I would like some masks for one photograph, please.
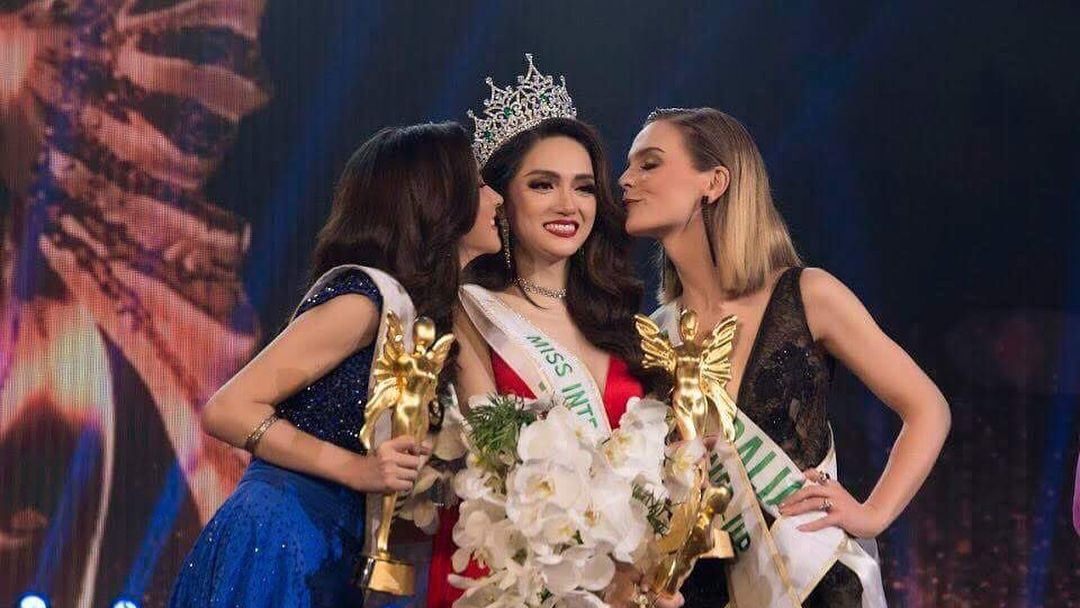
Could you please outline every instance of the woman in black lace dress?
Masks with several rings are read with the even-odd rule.
[[[714,109],[660,110],[649,117],[629,153],[629,167],[620,179],[628,209],[627,232],[658,239],[665,252],[661,301],[671,310],[697,310],[702,327],[711,327],[731,313],[739,317],[739,336],[733,357],[734,377],[727,386],[744,416],[756,424],[806,476],[805,486],[777,500],[780,519],[800,516],[812,520],[797,527],[801,532],[837,527],[854,539],[873,539],[896,519],[925,480],[937,458],[951,422],[947,403],[935,385],[901,348],[880,330],[856,296],[834,277],[820,269],[804,269],[785,226],[772,201],[763,160],[748,133],[735,119]],[[845,365],[904,421],[880,481],[865,501],[858,501],[836,480],[818,470],[832,449],[825,402],[835,358]],[[829,562],[807,586],[776,592],[769,605],[860,606],[865,580],[870,604],[883,604],[880,575],[872,558],[868,557],[873,573],[860,578],[845,564]],[[730,594],[719,562],[701,561],[682,589],[689,606],[723,606]],[[764,517],[768,526],[778,521],[766,511]],[[768,543],[760,543],[750,551],[766,551]]]

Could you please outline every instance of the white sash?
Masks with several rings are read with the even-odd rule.
[[[377,286],[383,302],[378,330],[373,348],[374,358],[379,356],[385,341],[388,312],[394,312],[400,319],[405,332],[405,345],[409,351],[413,348],[411,327],[416,316],[415,309],[410,297],[398,281],[384,271],[360,265],[347,264],[332,268],[320,277],[304,296],[303,301],[317,293],[341,273],[356,270],[363,271]],[[431,554],[431,542],[395,546],[392,552],[396,557],[406,559],[416,567],[416,592],[409,605],[423,606],[427,587],[426,580]],[[366,493],[364,553],[370,555],[374,544],[380,522],[383,496],[377,493]],[[391,416],[382,416],[377,423],[373,439],[373,449],[391,437]],[[368,380],[369,394],[374,387],[374,364]],[[436,328],[445,331],[449,328]]]
[[[874,540],[853,539],[837,526],[813,532],[799,532],[798,526],[820,518],[822,513],[814,512],[788,517],[779,514],[778,505],[807,482],[800,469],[783,450],[746,415],[735,419],[734,453],[720,445],[710,458],[710,477],[713,483],[732,483],[734,498],[724,513],[724,528],[731,535],[738,557],[729,569],[729,583],[732,605],[741,608],[763,606],[799,606],[837,560],[858,575],[863,591],[861,601],[863,608],[875,608],[887,605]],[[673,342],[679,339],[677,324],[677,307],[671,302],[654,313],[653,318],[667,333]],[[824,460],[816,468],[838,479],[836,453],[830,428],[830,449]],[[766,528],[762,508],[775,518],[772,528]]]
[[[477,285],[462,286],[459,292],[459,298],[471,321],[493,350],[521,377],[537,398],[548,397],[565,406],[607,436],[612,432],[602,398],[602,393],[585,365],[566,349],[496,297],[493,293]]]

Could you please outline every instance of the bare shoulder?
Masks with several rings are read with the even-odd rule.
[[[471,343],[475,344],[478,340],[483,340],[479,332],[472,320],[459,303],[454,307],[452,320],[453,326],[453,332],[459,343]]]
[[[378,317],[379,310],[375,303],[368,297],[360,294],[346,293],[332,298],[321,304],[313,307],[299,316],[296,319],[313,318],[344,320],[355,322]]]
[[[490,351],[486,342],[467,314],[457,306],[454,312],[454,333],[459,345],[459,351],[457,361],[457,376],[455,383],[462,408],[467,409],[468,400],[473,396],[487,394],[496,390],[491,363]]]
[[[832,274],[821,268],[805,268],[800,276],[800,290],[809,327],[815,339],[826,339],[834,331],[853,322],[869,320],[869,314],[859,299],[845,284]]]
[[[376,304],[368,297],[358,294],[344,294],[335,297],[301,314],[290,324],[290,328],[330,336],[359,348],[366,346],[372,342],[378,329],[380,312]]]
[[[836,277],[824,269],[813,267],[804,268],[799,278],[800,282],[800,288],[804,302],[808,306],[827,306],[836,300],[852,294],[850,289]]]
[[[337,296],[305,311],[297,317],[222,388],[218,394],[238,395],[236,399],[276,404],[326,374],[357,349],[371,344],[379,325],[379,311],[374,302],[359,294],[346,294]]]

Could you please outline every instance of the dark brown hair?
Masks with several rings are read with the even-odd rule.
[[[310,273],[312,282],[333,267],[343,264],[356,264],[378,268],[393,276],[405,289],[414,303],[418,316],[431,317],[440,333],[450,331],[460,281],[458,243],[474,224],[478,210],[479,178],[467,133],[458,123],[445,123],[383,128],[357,149],[348,162],[338,182],[329,219],[318,234]],[[442,373],[441,386],[454,379],[456,345]]]
[[[596,216],[592,230],[580,251],[569,259],[566,303],[571,319],[590,343],[625,360],[635,375],[650,388],[652,375],[640,368],[641,352],[632,317],[638,311],[643,290],[642,282],[636,278],[632,264],[631,239],[624,229],[626,210],[613,196],[608,162],[598,134],[590,125],[574,119],[549,119],[530,129],[514,136],[496,150],[481,170],[485,182],[504,197],[507,205],[512,204],[507,195],[510,182],[519,170],[523,159],[536,143],[547,138],[565,136],[577,141],[586,149],[591,159],[595,182]],[[503,290],[512,283],[513,277],[505,262],[504,252],[479,257],[466,268],[466,280],[492,290]],[[513,246],[513,238],[503,246]]]

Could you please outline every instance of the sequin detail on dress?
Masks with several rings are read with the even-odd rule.
[[[778,444],[801,469],[810,468],[825,459],[829,446],[826,403],[835,363],[830,354],[814,340],[807,323],[799,283],[802,269],[792,268],[784,272],[778,280],[764,312],[747,364],[737,401],[742,412],[748,416]],[[806,607],[857,607],[861,605],[861,585],[854,573],[842,565],[836,563],[802,604]],[[688,606],[722,606],[728,601],[723,562],[704,560],[699,562],[682,588]]]
[[[363,412],[367,397],[368,384],[374,349],[369,347],[357,351],[345,359],[335,368],[304,389],[282,402],[277,409],[279,414],[298,428],[319,438],[355,452],[364,452],[358,435],[364,421]],[[302,302],[297,311],[297,316],[340,295],[357,294],[369,297],[381,310],[382,300],[377,287],[367,275],[360,271],[350,271],[337,276],[318,292]]]
[[[170,598],[170,607],[281,607],[361,606],[363,596],[349,582],[362,547],[365,505],[364,495],[330,481],[289,470],[254,458],[237,487],[206,526],[184,562]],[[316,382],[279,404],[278,413],[300,429],[327,441],[357,452],[361,451],[358,434],[362,425],[373,345],[356,351]],[[381,310],[382,298],[370,277],[359,271],[343,272],[298,307],[297,316],[342,294],[359,294],[370,298]]]

